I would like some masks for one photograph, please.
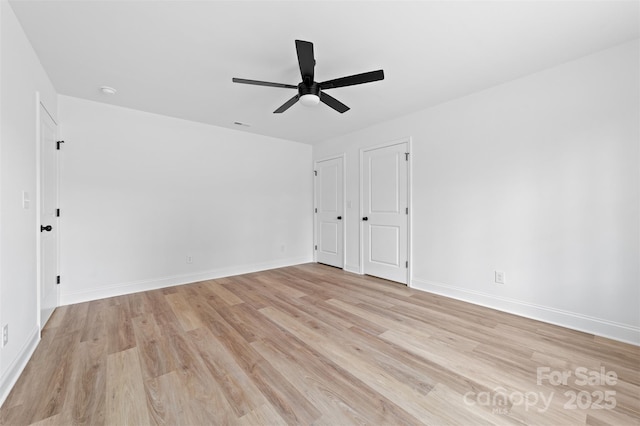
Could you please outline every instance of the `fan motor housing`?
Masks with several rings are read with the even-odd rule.
[[[310,85],[306,85],[303,81],[298,86],[298,90],[299,96],[301,96],[309,94],[319,96],[320,94],[320,87],[318,83],[314,82]]]

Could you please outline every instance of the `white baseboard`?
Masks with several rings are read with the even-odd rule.
[[[40,335],[38,325],[30,332],[27,340],[10,366],[0,378],[0,406],[4,403],[10,392],[20,376],[34,352],[40,340]]]
[[[345,264],[344,269],[345,271],[357,274],[360,274],[360,270],[359,265],[351,265]]]
[[[488,294],[427,280],[413,279],[410,283],[412,288],[491,308],[521,316],[612,339],[640,346],[640,328],[572,312]]]
[[[121,283],[85,289],[80,291],[66,292],[62,289],[60,295],[60,304],[61,306],[128,294],[185,284],[225,277],[244,274],[306,263],[313,262],[312,256],[306,257],[282,259],[262,263],[236,266],[223,268],[195,273],[156,278],[125,283]]]

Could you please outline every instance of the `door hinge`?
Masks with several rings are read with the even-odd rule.
[[[405,267],[408,268],[408,261],[405,262]]]
[[[60,208],[56,209],[56,217],[60,217],[60,209],[58,209]]]
[[[56,284],[60,284],[61,282],[61,277],[58,275],[56,278]]]
[[[406,207],[405,211],[408,216],[408,207]]]
[[[317,176],[317,172],[318,171],[314,170],[314,176]]]
[[[317,245],[315,245],[314,249],[317,250]]]
[[[407,152],[405,154],[405,159],[407,162],[409,158],[409,154],[411,153]]]
[[[315,213],[317,213],[317,208],[313,209],[315,210]]]
[[[65,142],[62,140],[60,141],[56,141],[56,149],[59,150],[60,150],[60,145]]]

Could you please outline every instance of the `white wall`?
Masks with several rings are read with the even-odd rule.
[[[65,304],[170,285],[312,261],[312,149],[308,145],[241,132],[64,96],[59,97],[61,139],[65,140],[61,154],[61,303]],[[185,263],[188,255],[193,257],[193,264]]]
[[[9,324],[9,344],[0,350],[0,403],[4,400],[28,359],[39,338],[37,292],[37,233],[38,220],[36,216],[37,195],[36,176],[37,169],[36,150],[37,133],[36,129],[37,111],[36,92],[40,92],[40,98],[55,118],[56,111],[56,93],[24,33],[9,4],[3,0],[0,3],[0,212],[0,325]],[[31,201],[29,210],[22,207],[22,191],[28,191]]]
[[[459,99],[314,146],[314,160],[345,152],[347,159],[347,198],[354,206],[347,210],[347,270],[359,270],[358,166],[359,148],[407,137],[412,137],[413,201],[412,217],[413,231],[413,287],[611,337],[640,344],[640,264],[639,43],[634,41]],[[495,269],[506,272],[506,285],[493,284]]]

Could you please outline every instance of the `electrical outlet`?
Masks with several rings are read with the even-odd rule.
[[[193,263],[193,259],[191,255],[187,255],[186,258],[186,262],[187,264],[191,264]]]
[[[495,270],[495,283],[500,284],[505,284],[505,273],[502,271]]]
[[[3,326],[2,331],[2,347],[5,347],[8,343],[8,324],[7,324]]]

